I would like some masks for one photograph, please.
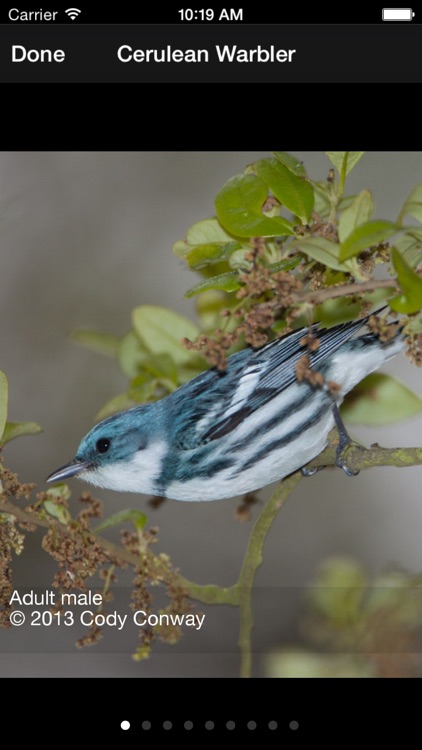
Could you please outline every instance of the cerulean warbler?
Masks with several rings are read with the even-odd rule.
[[[277,339],[258,349],[248,348],[229,356],[226,370],[208,369],[158,402],[136,406],[101,421],[82,439],[74,459],[50,475],[47,481],[56,481],[75,476],[103,488],[149,494],[185,501],[215,500],[251,492],[283,478],[301,468],[321,453],[326,445],[329,432],[336,424],[340,434],[336,463],[350,473],[342,455],[349,440],[338,411],[338,406],[349,391],[364,378],[403,348],[403,341],[400,334],[383,343],[373,332],[351,338],[368,320],[364,319],[320,330],[314,324],[310,331],[318,338],[319,346],[315,351],[308,351],[302,340],[310,332],[307,327]],[[325,383],[331,381],[337,384],[337,390],[331,390],[325,385],[313,385],[306,379],[298,381],[296,367],[303,354],[308,354],[311,368],[322,374]]]

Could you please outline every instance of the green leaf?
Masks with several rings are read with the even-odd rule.
[[[347,158],[345,174],[347,175],[354,167],[363,155],[366,152],[325,152],[326,155],[337,170],[340,175],[343,169],[344,159],[347,153]]]
[[[342,323],[348,322],[357,319],[362,307],[362,303],[353,304],[350,299],[345,297],[334,299],[328,299],[316,307],[315,312],[315,318],[320,323],[321,327],[330,327]]]
[[[77,343],[87,347],[101,354],[111,357],[116,357],[117,355],[120,341],[119,337],[113,335],[90,330],[76,330],[70,334],[70,338]]]
[[[346,398],[341,410],[344,420],[350,424],[358,425],[380,426],[403,420],[414,416],[422,411],[422,399],[398,380],[388,375],[379,373],[373,373],[360,382]]]
[[[130,331],[120,339],[120,341],[117,353],[118,363],[124,374],[131,378],[135,376],[139,371],[141,365],[149,355],[148,351],[134,331]]]
[[[280,271],[285,271],[292,270],[298,266],[304,260],[298,255],[294,256],[296,257],[287,258],[268,265],[268,267],[272,273],[276,273]]]
[[[227,233],[216,218],[211,218],[195,223],[188,231],[186,237],[186,241],[179,241],[174,244],[173,251],[177,256],[185,259],[191,269],[197,270],[218,262],[226,260],[229,258],[232,252],[240,247],[240,243]]]
[[[296,175],[283,164],[275,159],[264,159],[254,163],[253,167],[257,174],[268,186],[277,200],[296,216],[305,224],[309,221],[313,207],[314,201],[314,195],[313,190],[309,182],[302,178]]]
[[[402,228],[405,230],[404,235],[404,236],[408,236],[415,239],[419,241],[422,241],[422,227],[416,226],[407,226]]]
[[[409,215],[421,222],[422,222],[422,183],[414,188],[409,195],[404,203],[397,220],[397,224],[401,226],[405,216]]]
[[[253,174],[233,176],[222,188],[217,195],[215,203],[217,216],[220,222],[226,230],[239,237],[271,237],[287,235],[293,235],[294,231],[291,223],[280,217],[268,218],[262,212],[262,207],[268,196],[268,189],[264,182]]]
[[[185,337],[191,340],[196,338],[199,332],[199,328],[188,319],[167,308],[150,305],[144,305],[133,309],[132,318],[135,331],[145,348],[152,354],[169,354],[177,366],[186,364],[193,358],[192,353],[184,348],[180,341]]]
[[[233,238],[227,233],[217,219],[213,217],[194,223],[187,232],[186,239],[187,244],[192,246],[213,243],[226,243],[232,241]]]
[[[20,436],[37,434],[42,431],[42,428],[37,424],[33,422],[7,422],[0,440],[0,446],[2,446],[8,442]]]
[[[229,260],[229,265],[231,269],[236,270],[245,270],[253,266],[253,261],[249,258],[245,257],[250,254],[250,247],[243,246],[239,249],[235,250],[232,254]]]
[[[230,304],[230,300],[226,298],[226,296],[219,291],[210,290],[205,292],[196,298],[195,304],[197,317],[200,322],[201,329],[207,331],[212,331],[221,325],[221,319],[220,312]]]
[[[54,485],[49,487],[46,493],[49,498],[55,501],[59,501],[68,500],[71,496],[71,491],[67,483],[63,482],[59,482]]]
[[[186,366],[178,366],[178,380],[179,384],[183,384],[189,381],[209,367],[208,363],[207,363],[203,357],[197,354],[195,358],[192,359],[192,361],[188,362]]]
[[[361,604],[365,593],[366,577],[362,566],[352,559],[338,556],[326,559],[319,567],[316,580],[313,586],[309,587],[307,596],[309,604],[320,615],[338,625],[346,625],[357,621]]]
[[[401,292],[389,302],[391,308],[397,312],[410,314],[418,312],[422,307],[422,277],[416,274],[408,264],[396,248],[393,247],[391,253],[392,260],[397,276],[397,280],[401,288]]]
[[[159,378],[167,378],[175,384],[177,383],[177,369],[173,359],[170,355],[165,353],[157,355],[150,355],[142,364],[141,369],[150,375]]]
[[[372,678],[376,676],[376,670],[372,663],[360,658],[358,654],[334,654],[330,653],[322,654],[310,652],[298,647],[294,647],[291,652],[289,651],[273,654],[267,659],[266,670],[267,676],[271,678],[299,678],[303,679],[316,678],[321,680],[331,678]]]
[[[394,292],[394,288],[380,288],[362,295],[362,299],[371,303],[374,308],[378,308],[382,303],[391,297]]]
[[[398,230],[397,226],[392,222],[384,220],[368,221],[356,227],[342,244],[339,257],[343,261],[357,255],[363,250],[385,241],[394,235]]]
[[[413,596],[416,589],[420,589],[420,583],[401,571],[385,572],[377,576],[367,594],[365,605],[365,614],[371,618],[375,615],[381,615],[384,620],[387,615],[390,621],[394,618],[396,623],[419,626],[421,617],[421,603],[420,596]]]
[[[222,261],[229,259],[232,253],[242,246],[238,241],[231,241],[227,243],[200,244],[192,247],[183,242],[174,243],[173,252],[180,257],[184,258],[188,264],[190,269],[194,270],[198,270]]]
[[[306,171],[304,166],[302,162],[298,161],[298,159],[290,154],[285,152],[273,152],[273,156],[280,162],[285,166],[294,174],[302,177],[306,176]]]
[[[371,192],[366,189],[360,192],[354,199],[350,206],[341,213],[338,226],[339,232],[340,243],[344,243],[354,229],[363,224],[368,222],[373,213],[374,207]]]
[[[6,375],[0,370],[0,437],[2,439],[6,423],[8,406],[8,381]]]
[[[151,400],[153,395],[155,392],[158,385],[158,380],[156,377],[152,377],[149,373],[142,373],[136,376],[131,382],[128,392],[128,396],[137,404],[144,404]]]
[[[414,333],[422,333],[422,311],[421,311],[409,318],[409,319],[406,325],[406,331]]]
[[[347,270],[347,266],[339,260],[340,245],[321,237],[310,237],[296,242],[298,249],[318,262],[326,266],[335,270],[343,271]]]
[[[422,262],[422,231],[419,237],[417,232],[412,231],[411,233],[407,232],[397,239],[394,244],[395,248],[399,251],[409,265],[414,268]]]
[[[409,245],[405,252],[404,251],[403,256],[408,263],[412,268],[416,268],[418,266],[422,263],[422,243],[415,241]]]
[[[190,298],[205,291],[212,290],[221,290],[229,293],[235,291],[240,288],[241,285],[236,271],[231,271],[226,273],[209,278],[198,283],[189,289],[184,296],[186,298]]]
[[[313,182],[313,183],[315,201],[314,204],[314,210],[319,217],[323,218],[327,218],[331,211],[331,202],[327,187],[327,182]]]
[[[136,509],[125,509],[110,516],[103,521],[93,529],[95,533],[101,532],[105,530],[129,521],[135,526],[136,530],[141,530],[145,527],[147,520],[146,514]]]
[[[68,525],[70,518],[69,512],[67,510],[63,505],[58,504],[52,500],[45,500],[43,504],[45,509],[49,515],[55,518],[64,525]],[[63,497],[63,492],[62,490],[59,497]]]

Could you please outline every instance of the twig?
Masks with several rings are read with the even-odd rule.
[[[302,302],[306,301],[313,304],[320,304],[326,300],[350,295],[357,296],[383,288],[391,288],[393,292],[401,289],[394,278],[385,280],[371,280],[366,282],[360,283],[342,284],[309,292],[296,292],[292,293],[292,297],[295,301]]]
[[[277,515],[300,480],[302,475],[298,471],[281,482],[271,497],[265,505],[253,528],[236,588],[237,588],[240,611],[240,624],[239,643],[241,654],[241,662],[240,677],[250,677],[252,672],[252,654],[251,639],[253,623],[252,595],[255,575],[263,560],[263,549],[268,532]]]

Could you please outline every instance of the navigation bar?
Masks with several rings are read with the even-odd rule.
[[[177,25],[101,26],[79,25],[75,34],[74,28],[64,25],[0,26],[0,82],[169,82],[195,82],[235,83],[244,81],[273,83],[382,83],[421,82],[422,76],[420,61],[420,27],[409,24],[376,26],[340,25],[269,25],[258,27],[251,25],[234,26],[198,25],[182,29]]]

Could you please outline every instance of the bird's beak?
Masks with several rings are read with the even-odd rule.
[[[89,464],[86,462],[73,459],[72,461],[55,471],[47,477],[46,482],[50,482],[59,481],[69,478],[78,474],[88,468]]]

